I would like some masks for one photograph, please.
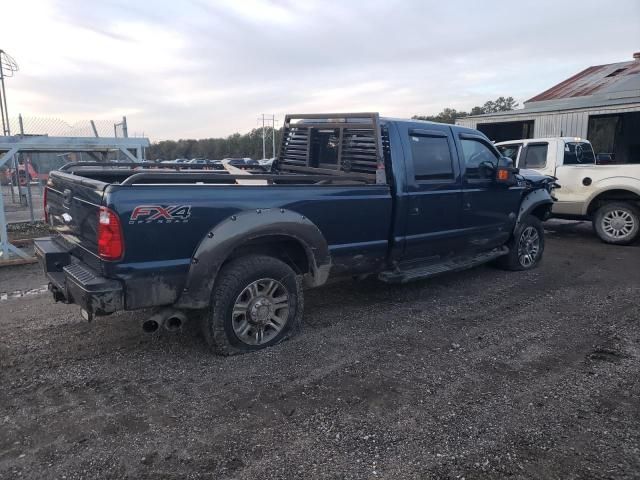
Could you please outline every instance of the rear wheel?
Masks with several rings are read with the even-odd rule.
[[[250,255],[233,260],[221,270],[213,290],[211,310],[204,320],[204,331],[207,342],[215,352],[224,355],[244,353],[272,346],[290,337],[300,329],[303,309],[303,296],[300,278],[295,273],[286,263],[272,257],[256,255]]]
[[[610,202],[602,206],[596,211],[593,221],[594,230],[601,240],[606,243],[622,245],[628,244],[634,241],[638,236],[640,229],[640,210],[631,204],[623,202]]]
[[[544,231],[541,221],[535,216],[529,215],[524,218],[515,229],[513,237],[507,245],[510,253],[498,259],[498,265],[503,268],[515,271],[527,270],[535,268],[540,262],[542,258],[544,250]]]

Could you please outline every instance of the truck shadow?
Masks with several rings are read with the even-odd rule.
[[[608,246],[598,238],[592,227],[592,222],[588,221],[577,221],[553,219],[544,223],[545,233],[550,237],[571,239],[572,241],[581,240],[586,243],[594,245],[599,244]],[[630,246],[640,246],[640,240],[633,242]],[[621,248],[625,246],[612,246],[610,247]]]

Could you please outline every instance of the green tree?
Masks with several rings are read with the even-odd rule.
[[[502,97],[502,96],[493,101],[487,101],[482,108],[482,113],[493,113],[512,110],[517,109],[519,105],[512,96],[506,97]]]

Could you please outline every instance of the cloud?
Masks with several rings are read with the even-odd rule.
[[[590,65],[630,59],[640,40],[640,4],[633,0],[618,1],[615,10],[595,1],[540,2],[519,4],[498,0],[484,2],[370,1],[217,0],[168,1],[116,0],[96,2],[81,0],[35,0],[9,3],[2,11],[10,20],[3,23],[3,47],[17,59],[22,70],[7,83],[10,113],[63,117],[69,121],[127,114],[131,131],[144,132],[153,139],[220,136],[253,128],[260,113],[275,113],[281,117],[287,112],[371,110],[394,116],[435,113],[445,107],[466,109],[500,95],[514,95],[520,102]]]

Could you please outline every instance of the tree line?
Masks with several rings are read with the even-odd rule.
[[[257,159],[262,158],[263,151],[262,134],[262,128],[255,128],[246,134],[235,133],[225,138],[221,138],[166,140],[152,143],[147,150],[147,158],[151,160],[171,160],[179,158],[199,158],[216,159],[246,157]],[[267,157],[272,157],[272,127],[265,127]],[[281,129],[276,129],[276,152],[278,148],[278,142],[281,137]]]
[[[493,113],[517,109],[519,105],[512,96],[504,97],[501,96],[495,100],[490,100],[481,106],[476,106],[471,109],[470,112],[460,111],[450,108],[446,108],[436,115],[430,115],[424,116],[418,115],[411,117],[414,119],[432,121],[442,123],[454,124],[457,119],[466,117],[472,115],[477,115]]]
[[[178,158],[196,158],[219,159],[234,157],[247,157],[255,159],[262,158],[262,128],[255,128],[246,134],[235,133],[224,138],[165,140],[153,143],[147,150],[147,158],[151,160],[172,160]],[[495,100],[490,100],[481,106],[475,106],[468,112],[447,108],[435,115],[414,115],[412,119],[433,121],[443,123],[454,124],[457,119],[472,115],[491,113],[516,109],[519,105],[512,96],[506,97],[501,96]],[[267,158],[272,156],[272,130],[269,126],[265,128]],[[282,129],[276,129],[276,152],[281,138]]]

